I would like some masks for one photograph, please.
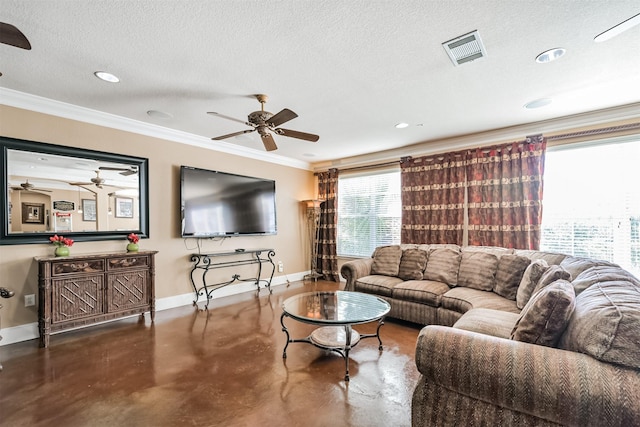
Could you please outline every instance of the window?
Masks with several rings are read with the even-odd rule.
[[[342,176],[338,180],[338,209],[337,252],[339,256],[370,257],[377,246],[396,244],[400,244],[401,217],[400,170],[382,172],[378,171],[374,173]]]
[[[587,146],[550,148],[546,153],[545,167],[541,250],[560,252],[578,256],[591,257],[617,263],[640,278],[640,168],[637,163],[640,158],[640,139],[637,135],[634,139],[627,138],[605,144]]]

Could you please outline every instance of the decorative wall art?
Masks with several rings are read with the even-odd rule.
[[[115,216],[121,218],[133,218],[133,199],[127,198],[115,197]]]
[[[45,205],[37,203],[30,203],[22,202],[22,223],[37,224],[44,224],[44,209]]]

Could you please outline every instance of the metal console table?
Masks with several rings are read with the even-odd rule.
[[[190,274],[191,281],[195,295],[194,305],[196,305],[201,296],[206,296],[206,302],[205,309],[208,309],[208,305],[214,291],[229,285],[237,281],[242,282],[253,282],[257,287],[258,293],[260,290],[260,284],[264,283],[265,287],[272,293],[271,287],[271,283],[275,270],[275,265],[273,261],[273,257],[275,253],[273,249],[248,249],[223,252],[217,252],[205,254],[191,254],[191,260],[194,264]],[[241,266],[252,264],[258,264],[257,276],[252,278],[241,279],[239,274],[234,274],[229,281],[210,284],[207,283],[207,275],[210,270]],[[271,264],[271,271],[268,278],[262,278],[263,268],[263,264]],[[201,272],[200,285],[196,284],[196,280],[197,272]],[[230,260],[229,257],[236,258]]]

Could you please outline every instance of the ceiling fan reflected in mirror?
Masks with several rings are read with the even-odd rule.
[[[104,178],[100,177],[100,170],[96,170],[96,176],[90,179],[90,182],[70,182],[69,185],[82,186],[94,185],[98,188],[102,188],[103,184],[104,184],[105,180]]]
[[[51,192],[51,190],[42,189],[40,188],[36,188],[33,183],[29,183],[28,179],[23,183],[19,184],[19,186],[15,186],[11,187],[12,190],[21,191],[27,191],[46,192]]]
[[[101,167],[97,168],[100,170],[111,171],[120,171],[120,175],[127,176],[133,175],[138,173],[138,169],[134,166],[132,166],[128,168],[108,167]]]
[[[267,95],[260,94],[255,96],[261,105],[261,110],[250,113],[246,121],[241,120],[234,118],[215,112],[208,112],[208,114],[244,124],[252,128],[212,138],[217,141],[257,131],[260,135],[266,151],[273,151],[278,148],[271,133],[288,137],[314,142],[319,141],[319,136],[313,134],[277,127],[297,117],[296,113],[286,108],[275,114],[264,110],[264,105],[268,99]]]

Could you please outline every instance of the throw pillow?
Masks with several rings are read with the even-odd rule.
[[[544,259],[539,259],[534,261],[526,268],[516,294],[516,304],[519,309],[523,309],[529,300],[541,276],[550,267]]]
[[[417,249],[407,249],[403,251],[399,267],[398,277],[404,280],[421,280],[423,277],[423,272],[426,267],[427,261],[427,252]]]
[[[424,280],[433,280],[448,284],[451,288],[457,285],[458,273],[461,257],[460,251],[449,248],[440,248],[429,252],[427,266],[423,276]]]
[[[371,274],[375,275],[398,276],[400,262],[402,254],[402,250],[399,245],[394,245],[390,246],[378,247],[375,252],[371,270]]]
[[[540,290],[539,292],[533,295],[522,311],[512,331],[511,339],[519,341],[552,347],[556,345],[566,327],[570,317],[575,307],[575,294],[572,284],[565,280],[558,280]]]
[[[468,287],[480,290],[491,291],[494,286],[495,276],[498,265],[498,260],[497,256],[489,252],[469,251],[463,250],[460,265],[457,282],[458,286]]]
[[[576,307],[567,327],[559,343],[558,348],[587,354],[601,361],[623,365],[637,370],[640,369],[640,341],[639,337],[640,325],[640,289],[637,284],[637,280],[623,280],[615,278],[603,280],[588,287],[576,299]]]
[[[504,255],[500,257],[496,273],[494,292],[508,299],[515,301],[519,285],[523,277],[525,271],[531,262],[529,258],[523,256],[513,255]]]
[[[569,272],[559,265],[552,265],[543,273],[535,287],[531,295],[533,295],[545,287],[554,282],[558,280],[564,280],[569,281],[571,280],[571,276]]]

